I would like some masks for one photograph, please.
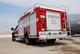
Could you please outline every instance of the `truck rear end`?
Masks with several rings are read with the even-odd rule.
[[[68,28],[67,21],[67,16],[65,11],[61,11],[52,9],[44,8],[36,8],[36,17],[38,20],[37,25],[37,29],[38,33],[37,31],[38,39],[40,40],[44,40],[55,39],[59,38],[57,39],[62,39],[67,37],[67,31],[68,33],[67,28],[68,30],[67,26]]]

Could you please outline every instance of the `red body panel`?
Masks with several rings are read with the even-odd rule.
[[[63,29],[66,28],[66,31],[68,31],[68,25],[67,25],[67,16],[66,16],[66,13],[64,12],[61,13],[61,28],[62,28],[62,31],[65,31]],[[66,25],[65,24],[66,24]],[[64,26],[65,25],[65,26]],[[66,27],[65,27],[66,26]]]
[[[46,16],[46,11],[45,9],[36,8],[36,18],[38,19],[37,26],[37,38],[39,38],[39,31],[43,31],[40,29],[42,28],[42,22],[44,24],[44,28],[45,30],[44,31],[48,31],[46,29],[46,17],[45,18],[41,18],[40,15],[42,15]]]

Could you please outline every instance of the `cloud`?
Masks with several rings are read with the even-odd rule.
[[[32,5],[37,1],[31,0],[32,1],[28,0],[0,0],[0,2],[2,2],[10,4],[19,6],[24,7],[31,6]]]
[[[68,0],[0,0],[0,2],[8,3],[11,4],[20,6],[24,7],[28,6],[32,6],[34,4],[39,3],[46,4],[54,6],[67,5],[73,4],[71,5],[75,4],[75,5],[79,4],[80,1],[78,0],[72,0],[74,1]]]
[[[9,4],[18,6],[22,7],[26,7],[24,8],[29,7],[30,7],[37,3],[46,4],[52,6],[54,6],[62,8],[64,9],[64,8],[69,10],[69,13],[79,13],[80,11],[80,5],[79,7],[80,3],[80,0],[72,0],[74,1],[70,0],[0,0],[0,2],[8,3]],[[61,6],[62,6],[63,7],[61,7]]]

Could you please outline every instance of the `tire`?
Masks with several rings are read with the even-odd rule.
[[[30,43],[30,41],[27,35],[25,38],[25,41],[28,46]]]
[[[25,41],[26,45],[36,44],[35,43],[35,39],[30,39],[27,33],[25,35]]]
[[[25,41],[26,45],[30,45],[30,40],[28,36],[28,33],[26,33],[25,36]]]
[[[50,39],[52,40],[47,40],[47,43],[53,43],[57,40],[55,39]]]
[[[13,32],[12,34],[12,41],[15,41],[16,40]]]

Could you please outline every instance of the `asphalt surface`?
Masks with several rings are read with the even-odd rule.
[[[0,38],[0,54],[80,54],[80,37],[73,37],[69,39],[60,40],[59,42],[59,40],[54,43],[38,42],[35,43],[37,44],[31,45],[26,45],[24,41],[20,40],[18,40],[14,42],[12,41],[10,37],[8,38]]]

